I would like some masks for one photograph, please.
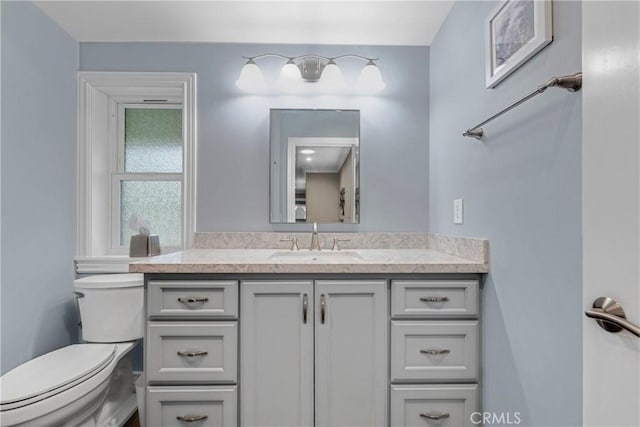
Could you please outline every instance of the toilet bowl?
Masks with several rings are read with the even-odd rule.
[[[84,343],[71,345],[48,353],[23,364],[4,374],[0,379],[0,426],[43,426],[88,427],[121,426],[136,408],[136,399],[134,391],[130,351],[143,334],[143,276],[139,274],[115,274],[86,277],[73,282],[80,310]]]

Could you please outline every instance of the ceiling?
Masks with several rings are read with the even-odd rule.
[[[311,147],[304,146],[296,148],[296,161],[297,169],[309,173],[335,173],[339,172],[343,165],[347,156],[351,150],[351,146],[345,147],[329,147],[315,146]],[[314,152],[310,154],[301,153],[300,151],[312,149]]]
[[[455,0],[429,1],[376,1],[345,0],[341,1],[36,1],[37,6],[79,42],[198,42],[366,45],[388,45],[429,46]]]
[[[304,189],[306,185],[306,173],[339,173],[348,155],[351,151],[352,147],[343,147],[301,146],[296,149],[296,189]],[[302,150],[308,150],[311,149],[315,152],[309,154],[301,153]]]

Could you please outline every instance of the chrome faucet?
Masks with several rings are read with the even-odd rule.
[[[318,236],[317,222],[314,222],[313,224],[311,242],[309,250],[312,251],[321,251],[321,248],[319,243]]]

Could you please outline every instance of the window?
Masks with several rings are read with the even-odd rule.
[[[153,234],[159,235],[163,253],[191,247],[195,223],[195,74],[179,73],[120,73],[80,72],[79,76],[78,201],[78,223],[76,263],[78,273],[114,272],[128,271],[128,257],[130,237],[139,231],[130,229],[129,220],[135,213],[143,218]]]
[[[111,252],[116,253],[122,252],[127,253],[131,236],[138,233],[129,226],[129,219],[136,214],[142,217],[152,233],[160,236],[160,241],[164,251],[181,249],[182,245],[182,181],[183,175],[182,106],[157,104],[119,104],[118,109],[118,126],[117,169],[112,176]]]

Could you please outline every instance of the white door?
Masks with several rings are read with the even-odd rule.
[[[316,281],[315,295],[316,313],[316,368],[315,372],[316,392],[316,426],[356,427],[361,426],[373,427],[387,425],[388,325],[387,283],[383,280],[365,281]]]
[[[254,282],[244,281],[241,285],[242,292],[241,323],[241,426],[289,426],[294,427],[313,426],[313,281],[266,281]]]
[[[638,1],[586,1],[582,3],[583,47],[583,280],[583,304],[587,310],[597,297],[611,297],[622,305],[629,320],[637,325],[640,321],[640,140],[639,53],[640,9]],[[588,426],[640,426],[640,339],[628,332],[610,333],[599,327],[594,320],[585,317],[583,325],[583,425]]]

